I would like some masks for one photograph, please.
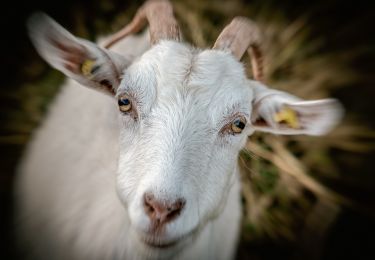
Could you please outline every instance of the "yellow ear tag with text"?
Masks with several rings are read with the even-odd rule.
[[[84,76],[89,78],[93,76],[92,74],[92,70],[94,66],[95,62],[96,61],[88,59],[84,61],[81,66],[81,71]]]
[[[290,127],[294,129],[296,129],[300,128],[300,125],[298,121],[298,117],[296,111],[295,111],[288,107],[284,107],[283,109],[274,115],[274,120],[278,123],[285,123]]]

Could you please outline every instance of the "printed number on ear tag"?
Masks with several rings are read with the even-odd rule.
[[[296,129],[300,128],[300,123],[299,125],[298,117],[296,111],[295,111],[288,107],[284,107],[283,109],[274,115],[274,120],[278,123],[284,123],[288,125],[290,127],[294,129]]]
[[[81,71],[84,76],[89,78],[93,76],[93,74],[92,73],[95,68],[94,69],[95,61],[93,60],[88,59],[84,61],[81,66]]]

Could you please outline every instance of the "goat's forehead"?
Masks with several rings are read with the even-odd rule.
[[[148,74],[150,78],[150,82],[156,82],[154,86],[159,94],[180,91],[186,93],[200,93],[200,96],[218,96],[222,95],[223,99],[232,95],[239,96],[248,96],[251,91],[248,86],[245,72],[242,64],[235,59],[230,53],[214,50],[199,50],[188,45],[170,41],[163,41],[147,52],[129,69],[130,79],[133,75],[137,77],[141,74]]]
[[[211,50],[199,50],[185,44],[165,41],[149,52],[153,55],[153,52],[157,53],[154,65],[159,72],[158,76],[160,81],[166,80],[170,80],[176,84],[183,86],[189,85],[216,88],[229,84],[221,84],[229,81],[235,84],[230,84],[231,85],[235,86],[244,81],[244,73],[243,66],[235,60],[233,56],[226,52]]]

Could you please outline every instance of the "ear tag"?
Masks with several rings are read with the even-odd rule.
[[[88,78],[90,78],[94,75],[92,73],[95,67],[94,68],[95,62],[96,61],[88,59],[84,61],[81,66],[81,71],[84,76]]]
[[[284,108],[273,116],[274,120],[278,123],[284,122],[290,127],[294,129],[296,129],[300,128],[300,125],[298,121],[298,117],[296,111],[295,111],[288,107],[284,107]]]

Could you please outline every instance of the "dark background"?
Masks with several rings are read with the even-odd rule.
[[[28,16],[34,11],[41,10],[47,13],[72,32],[82,33],[89,38],[93,39],[97,33],[105,31],[105,26],[111,24],[116,14],[122,10],[133,10],[143,1],[124,1],[116,0],[108,1],[117,8],[108,7],[101,1],[41,1],[8,1],[6,6],[3,6],[0,18],[3,36],[1,41],[0,128],[1,141],[0,154],[0,228],[1,240],[0,259],[15,259],[18,255],[13,245],[12,234],[12,190],[14,171],[25,143],[28,139],[31,131],[40,121],[39,117],[30,119],[27,115],[23,115],[22,102],[29,96],[17,96],[26,81],[34,82],[41,75],[49,73],[50,69],[42,62],[32,47],[25,32],[25,23]],[[325,37],[323,52],[334,52],[356,48],[365,49],[351,64],[352,68],[363,76],[363,81],[336,91],[332,94],[341,100],[347,110],[356,115],[359,121],[373,129],[375,124],[375,84],[374,76],[375,68],[375,5],[370,1],[278,1],[264,0],[263,2],[283,11],[291,20],[303,13],[309,13],[309,23],[314,34]],[[321,259],[374,259],[375,229],[375,188],[374,153],[370,152],[358,154],[333,151],[333,157],[343,175],[340,180],[329,184],[334,189],[359,202],[369,210],[364,211],[345,208],[333,226],[325,242]],[[255,259],[270,259],[276,257],[283,259],[296,258],[295,253],[298,246],[280,241],[270,241],[264,240],[241,247],[241,254],[248,252]],[[19,130],[17,134],[23,140],[9,141],[14,139],[13,121],[18,115],[27,126],[26,130]],[[107,22],[99,25],[93,22],[95,17],[100,17]],[[220,1],[210,1],[214,5],[219,5]],[[313,256],[303,255],[304,258],[313,259]],[[48,95],[52,97],[55,91],[51,91]],[[29,67],[37,67],[32,72]],[[42,102],[43,109],[48,106]],[[56,76],[61,80],[62,76]]]

